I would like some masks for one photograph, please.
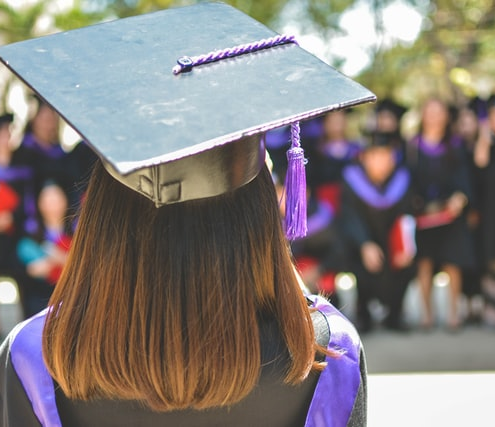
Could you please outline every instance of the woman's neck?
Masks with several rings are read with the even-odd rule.
[[[49,149],[52,145],[54,145],[52,140],[43,135],[38,134],[35,132],[33,132],[33,135],[38,145],[45,149]]]
[[[53,219],[45,218],[44,221],[45,228],[54,231],[59,231],[59,232],[63,231],[64,227],[64,221],[59,219]]]

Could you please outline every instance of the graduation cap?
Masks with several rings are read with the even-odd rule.
[[[407,111],[406,107],[399,104],[389,98],[385,98],[382,100],[377,102],[375,109],[376,113],[385,112],[389,112],[393,114],[397,119],[399,121],[405,113]]]
[[[235,8],[221,3],[203,3],[193,6],[172,9],[118,20],[0,47],[0,59],[70,124],[99,155],[108,171],[119,181],[152,200],[158,206],[222,194],[250,182],[259,172],[265,159],[262,134],[271,129],[314,117],[328,111],[344,108],[375,100],[374,94],[299,47],[292,38],[280,36]]]
[[[373,130],[369,132],[363,132],[363,137],[365,145],[363,149],[369,149],[377,147],[384,147],[393,149],[401,147],[402,142],[400,134],[397,132],[386,132]]]

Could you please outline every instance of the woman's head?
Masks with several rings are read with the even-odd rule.
[[[92,176],[67,265],[51,300],[54,309],[48,317],[44,337],[44,353],[50,372],[69,397],[88,398],[98,395],[141,400],[154,409],[165,410],[187,407],[206,407],[232,403],[244,397],[256,383],[260,366],[260,355],[258,322],[260,316],[276,318],[293,358],[286,380],[295,383],[306,375],[314,358],[313,333],[304,299],[298,288],[281,225],[276,196],[270,174],[266,168],[250,183],[232,192],[216,197],[169,205],[157,209],[151,201],[119,183],[98,164]]]
[[[29,125],[29,128],[36,138],[38,142],[44,145],[55,144],[59,142],[59,132],[60,118],[57,112],[46,103],[39,100],[39,104],[36,112]]]
[[[456,129],[460,137],[469,144],[472,145],[476,142],[479,132],[479,125],[478,118],[475,111],[471,108],[463,107],[459,112],[456,122]]]
[[[447,104],[439,98],[430,98],[423,104],[421,118],[421,128],[424,133],[432,133],[444,135],[448,132],[448,128],[450,124],[450,113]]]
[[[52,224],[63,223],[66,217],[68,208],[68,198],[64,190],[57,183],[50,181],[43,186],[38,197],[38,209],[44,223]]]
[[[394,150],[391,146],[375,146],[365,149],[360,156],[361,163],[371,181],[376,184],[381,185],[390,177],[396,166],[396,158]]]
[[[323,129],[325,141],[340,141],[345,140],[347,124],[347,112],[342,110],[331,112],[326,114],[323,120]]]

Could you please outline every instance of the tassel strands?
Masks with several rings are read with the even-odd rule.
[[[304,156],[304,151],[300,143],[300,126],[298,121],[291,125],[291,147],[287,152],[288,166],[285,183],[286,200],[285,219],[285,232],[288,239],[293,240],[306,236],[307,230],[307,212],[306,181],[305,166],[307,162]]]

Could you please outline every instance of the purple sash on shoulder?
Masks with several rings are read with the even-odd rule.
[[[454,135],[448,142],[449,143],[441,142],[434,144],[429,144],[425,141],[421,135],[417,135],[412,139],[411,143],[417,147],[424,154],[429,157],[436,157],[443,156],[447,151],[449,145],[454,148],[458,148],[462,145],[462,141],[458,136]]]
[[[20,324],[18,328],[18,332],[13,341],[10,355],[13,367],[19,378],[28,398],[32,405],[34,413],[43,427],[62,427],[56,404],[55,396],[54,383],[45,366],[42,355],[41,342],[41,337],[46,315],[48,308]]]
[[[0,181],[11,182],[20,180],[21,181],[25,181],[32,178],[33,174],[32,169],[26,166],[9,166],[7,167],[0,167]]]
[[[313,306],[325,315],[330,325],[331,337],[328,348],[340,352],[340,357],[335,358],[327,357],[327,366],[321,374],[315,390],[305,423],[305,427],[342,427],[346,426],[351,415],[360,384],[360,339],[352,324],[324,298],[316,296],[309,296],[313,301]],[[17,328],[17,332],[11,347],[11,358],[13,366],[32,405],[34,413],[43,427],[62,427],[56,404],[54,385],[53,381],[44,364],[41,347],[41,337],[47,309],[37,315],[20,324]]]
[[[24,137],[21,145],[27,148],[43,155],[48,158],[55,159],[59,159],[63,158],[66,154],[62,147],[57,143],[51,144],[47,146],[43,146],[37,141],[35,137],[32,133],[27,133]]]
[[[361,345],[359,336],[352,324],[335,308],[324,298],[317,296],[308,296],[313,302],[313,306],[325,315],[329,323],[331,335],[328,348],[340,352],[340,357],[334,358],[330,357],[326,358],[327,365],[321,374],[315,390],[305,423],[305,427],[345,427],[349,421],[359,389],[361,380],[360,369],[360,349]]]
[[[307,236],[311,236],[320,232],[329,226],[332,222],[334,218],[334,211],[330,204],[321,202],[318,201],[317,210],[313,214],[308,216],[307,221]]]

